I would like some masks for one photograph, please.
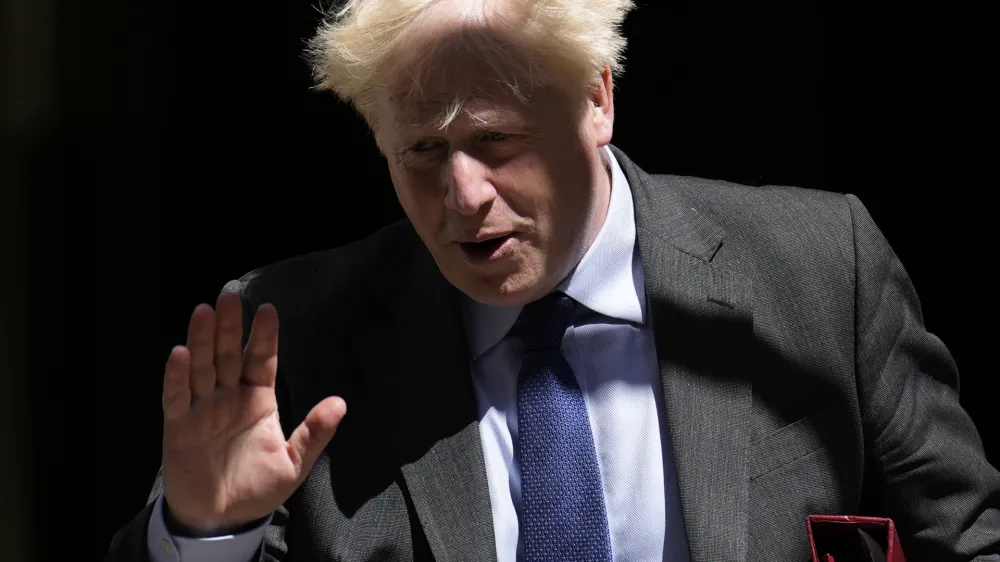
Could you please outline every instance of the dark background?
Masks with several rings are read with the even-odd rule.
[[[260,3],[7,0],[3,68],[4,149],[0,161],[4,307],[3,398],[2,526],[5,560],[49,558],[56,550],[72,553],[70,560],[102,557],[113,534],[142,507],[159,463],[161,369],[171,346],[182,342],[191,308],[214,298],[224,282],[264,263],[352,241],[401,216],[383,161],[361,119],[331,95],[314,93],[301,51],[319,18],[315,0]],[[923,300],[926,324],[950,347],[962,373],[962,402],[976,421],[993,464],[1000,464],[1000,434],[994,421],[993,323],[996,316],[991,195],[996,93],[987,85],[995,69],[977,24],[983,16],[956,2],[774,0],[646,1],[627,19],[627,71],[616,87],[616,143],[649,172],[695,175],[753,184],[787,184],[858,194],[905,264]]]

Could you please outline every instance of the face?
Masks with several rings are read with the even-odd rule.
[[[610,198],[610,180],[599,151],[610,142],[613,119],[610,69],[606,69],[593,93],[573,99],[554,90],[538,89],[522,100],[497,85],[492,71],[485,67],[468,66],[465,102],[460,113],[444,130],[433,124],[446,103],[456,98],[456,92],[425,90],[420,102],[403,103],[384,92],[379,102],[379,144],[387,158],[392,180],[401,205],[445,277],[462,292],[482,303],[516,306],[541,298],[555,287],[580,260],[602,226]]]

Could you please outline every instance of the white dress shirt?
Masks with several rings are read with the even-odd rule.
[[[561,349],[578,380],[586,404],[600,470],[614,560],[618,562],[649,561],[685,562],[689,560],[669,437],[661,397],[662,390],[652,332],[647,317],[642,265],[635,246],[636,232],[633,203],[628,182],[609,148],[602,149],[613,182],[608,214],[596,238],[575,269],[557,288],[579,302],[574,320],[563,337]],[[484,305],[466,298],[462,305],[480,421],[480,427],[499,562],[513,562],[521,557],[517,517],[521,507],[519,467],[513,453],[517,432],[516,384],[523,356],[523,344],[509,333],[522,308]],[[263,540],[265,525],[238,535],[197,539],[170,536],[162,518],[162,494],[154,509],[146,535],[152,562],[246,562]]]
[[[607,216],[594,242],[571,274],[557,287],[579,303],[574,320],[562,339],[561,349],[578,380],[589,416],[602,482],[614,561],[688,561],[688,552],[676,483],[670,439],[662,406],[662,390],[653,337],[647,318],[642,264],[635,246],[636,232],[633,203],[628,182],[609,148],[603,152],[612,177],[612,190]],[[518,524],[521,504],[520,475],[513,448],[518,434],[516,384],[523,356],[523,343],[509,334],[522,308],[489,306],[465,298],[463,310],[470,349],[497,550],[499,562],[511,562],[521,558]]]

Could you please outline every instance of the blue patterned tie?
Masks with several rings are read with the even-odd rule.
[[[521,471],[522,508],[519,528],[526,562],[559,561],[611,561],[610,536],[594,442],[582,393],[570,366],[560,351],[561,341],[577,304],[570,297],[558,292],[525,306],[519,319],[525,354],[517,385],[518,449]]]

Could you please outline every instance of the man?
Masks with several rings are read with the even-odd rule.
[[[809,559],[804,518],[811,514],[871,514],[894,518],[909,560],[1000,560],[1000,473],[985,460],[976,429],[958,402],[956,368],[945,346],[924,329],[914,287],[863,206],[854,197],[792,188],[755,188],[691,178],[647,175],[611,144],[614,119],[612,78],[625,44],[617,28],[632,4],[626,0],[531,1],[350,0],[312,42],[318,79],[362,112],[387,160],[395,189],[408,219],[353,245],[270,265],[229,284],[213,308],[202,304],[193,312],[186,344],[171,351],[164,378],[163,465],[146,508],[113,539],[109,560],[596,560],[749,561]],[[281,360],[278,364],[278,311],[281,315]]]

